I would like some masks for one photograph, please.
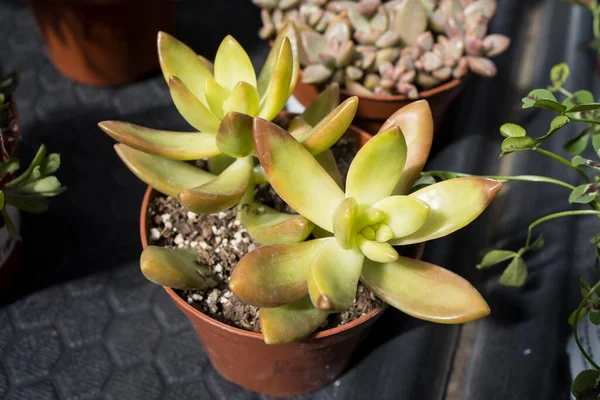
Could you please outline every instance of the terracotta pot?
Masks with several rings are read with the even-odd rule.
[[[355,349],[365,336],[371,326],[385,309],[379,308],[356,320],[343,326],[315,333],[306,339],[292,344],[274,345],[266,345],[261,334],[235,328],[215,320],[192,307],[170,288],[164,288],[176,305],[190,320],[214,368],[226,379],[247,389],[277,397],[285,397],[305,394],[321,388],[338,377],[346,368]],[[150,200],[155,193],[149,186],[143,200],[140,218],[140,231],[143,248],[148,247],[148,220],[147,211]],[[350,127],[349,131],[357,136],[360,147],[372,137],[358,128]]]
[[[159,30],[173,32],[175,20],[175,0],[28,0],[30,8],[36,20],[53,63],[61,73],[77,82],[94,86],[110,86],[128,83],[158,67],[158,59],[156,47],[156,35]]]
[[[359,95],[359,105],[354,124],[372,134],[376,133],[387,118],[399,109],[409,104],[414,101],[403,95],[386,96],[378,95]],[[421,96],[419,100],[424,99],[428,101],[431,108],[436,127],[441,123],[448,108],[464,87],[468,77],[453,80],[435,88],[421,92]],[[302,105],[308,106],[318,95],[323,88],[317,86],[304,84],[300,76],[294,92],[294,95]],[[341,89],[341,98],[342,101],[354,95],[356,95],[344,89]]]

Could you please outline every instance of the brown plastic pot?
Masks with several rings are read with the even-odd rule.
[[[175,0],[27,0],[54,65],[62,74],[77,82],[94,86],[112,86],[128,83],[158,67],[158,58],[156,46],[156,35],[159,30],[170,32],[174,31],[175,17]]]
[[[414,101],[403,95],[386,96],[378,95],[358,95],[359,99],[359,104],[355,119],[352,123],[372,134],[375,134],[386,120],[396,111]],[[465,78],[455,79],[432,89],[421,92],[421,96],[418,100],[427,100],[431,108],[435,125],[439,127],[444,117],[446,112],[453,101],[463,89],[468,78],[468,74]],[[319,86],[304,84],[300,76],[294,92],[294,95],[302,105],[307,106],[319,95],[323,88]],[[356,94],[354,94],[342,88],[341,95],[342,101]]]
[[[338,377],[346,368],[355,349],[365,336],[371,326],[383,312],[385,308],[379,308],[352,322],[342,326],[316,333],[305,339],[292,344],[268,345],[264,343],[262,334],[235,328],[215,320],[191,306],[169,287],[163,287],[177,306],[190,320],[214,368],[227,380],[250,390],[278,397],[287,397],[305,394],[321,388]],[[140,231],[143,248],[148,247],[148,220],[147,211],[150,200],[157,193],[149,186],[143,200],[140,218]],[[351,126],[348,131],[357,136],[360,147],[372,137],[360,129]],[[417,253],[420,258],[422,246]]]

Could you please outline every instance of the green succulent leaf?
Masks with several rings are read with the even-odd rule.
[[[555,66],[551,69],[550,77],[552,82],[555,87],[561,87],[567,80],[570,74],[570,68],[566,63],[562,63]]]
[[[159,62],[166,82],[170,84],[170,77],[176,76],[203,105],[207,106],[206,99],[204,93],[205,86],[204,81],[208,78],[212,78],[212,73],[201,60],[196,53],[183,43],[179,41],[172,36],[164,32],[159,32],[157,41],[158,47]]]
[[[219,127],[219,131],[216,137],[216,146],[220,152],[233,157],[240,158],[250,155],[254,151],[254,146],[252,133],[253,119],[251,116],[242,113],[234,112],[229,112],[222,121]]]
[[[215,141],[215,133],[193,132],[179,132],[156,130],[124,122],[116,121],[105,121],[99,123],[99,127],[106,133],[114,139],[128,146],[144,152],[175,160],[195,160],[214,156],[220,153]]]
[[[349,98],[337,107],[320,121],[313,129],[304,133],[299,137],[295,137],[298,141],[303,143],[304,147],[313,154],[318,154],[328,149],[339,140],[340,137],[346,132],[355,116],[358,106],[358,98],[354,96]]]
[[[571,390],[573,395],[578,400],[591,400],[597,398],[597,394],[600,389],[600,371],[596,370],[584,370],[577,375],[573,382]]]
[[[237,204],[241,200],[249,185],[252,177],[253,165],[252,157],[245,157],[237,160],[217,177],[216,179],[194,188],[186,188],[179,192],[178,197],[184,208],[197,214],[208,214],[220,212]]]
[[[236,158],[230,156],[226,154],[220,154],[215,156],[208,159],[208,169],[211,174],[218,175],[220,174],[232,164],[236,161]]]
[[[331,150],[328,149],[314,156],[317,161],[336,183],[339,187],[343,189],[343,180],[335,158]]]
[[[150,246],[145,248],[141,255],[140,264],[142,272],[147,279],[159,285],[165,286],[177,289],[188,289],[205,290],[217,286],[218,282],[213,276],[208,266],[200,264],[197,260],[197,255],[196,251],[187,249],[174,249]]]
[[[328,312],[320,310],[314,307],[309,296],[304,297],[304,298],[293,303],[274,308],[262,308],[259,313],[261,329],[264,337],[265,344],[283,344],[295,342],[308,336],[320,327],[326,320],[329,314]]]
[[[291,43],[285,36],[276,49],[275,61],[273,66],[268,85],[260,98],[259,117],[268,120],[273,120],[285,105],[290,95],[290,88],[294,80],[294,75],[295,61]]]
[[[326,89],[322,91],[316,99],[309,105],[307,107],[301,115],[301,119],[305,121],[312,127],[314,127],[337,107],[340,101],[340,91],[339,84],[333,83],[326,88]]]
[[[501,285],[515,287],[519,287],[523,286],[526,281],[528,273],[527,271],[527,267],[525,263],[520,256],[516,256],[518,257],[513,258],[511,262],[500,277],[499,282]]]
[[[510,123],[506,123],[500,127],[500,132],[503,136],[507,138],[512,137],[526,137],[526,130],[521,126],[516,124]]]
[[[238,217],[247,230],[251,237],[257,242],[264,245],[273,244],[280,244],[301,242],[307,238],[314,228],[314,224],[309,221],[305,218],[296,214],[288,214],[279,212],[267,206],[253,202],[246,204],[240,205],[238,211]]]
[[[56,172],[60,166],[61,162],[60,155],[56,153],[52,153],[47,156],[40,165],[40,172],[42,177],[48,176]]]
[[[343,249],[352,249],[355,245],[355,238],[356,234],[355,227],[355,223],[358,212],[358,206],[354,198],[349,197],[345,199],[336,209],[333,214],[333,231],[338,244]]]
[[[55,196],[63,192],[64,192],[65,188],[61,186],[60,182],[55,176],[49,176],[23,185],[19,187],[19,191],[26,193],[37,194],[49,197],[51,196]]]
[[[516,257],[517,253],[513,251],[499,250],[492,250],[485,255],[480,264],[475,267],[478,269],[483,269],[491,267],[505,261],[510,260]]]
[[[295,139],[280,127],[263,119],[255,118],[253,132],[257,155],[267,175],[272,186],[281,198],[295,210],[308,219],[329,232],[333,232],[332,214],[345,197],[343,192],[336,183],[308,151]],[[311,179],[300,179],[301,175]]]
[[[247,83],[242,81],[235,86],[227,99],[223,102],[223,110],[224,114],[231,112],[237,112],[249,115],[249,116],[254,117],[258,115],[259,109],[259,97],[257,89],[253,86]]]
[[[321,310],[333,312],[342,312],[351,307],[355,299],[358,283],[361,273],[364,257],[356,248],[347,250],[340,247],[336,241],[330,241],[313,259],[310,266],[308,280],[308,289],[313,305]]]
[[[388,263],[396,261],[398,258],[398,253],[389,243],[381,243],[375,240],[375,231],[370,234],[371,239],[365,237],[363,233],[357,235],[357,242],[360,249],[366,258],[379,263]],[[368,229],[372,231],[372,227],[367,227]]]
[[[503,141],[502,146],[502,150],[501,157],[507,154],[514,152],[530,150],[534,148],[537,144],[532,138],[528,137],[509,137]]]
[[[40,214],[46,212],[48,209],[48,202],[47,198],[41,195],[23,194],[16,193],[9,191],[4,191],[5,204],[13,206],[18,209],[22,211],[34,214]],[[4,207],[3,211],[6,209]]]
[[[571,193],[569,197],[569,203],[574,204],[585,204],[589,203],[593,201],[597,198],[598,194],[598,184],[584,184],[576,187]]]
[[[365,260],[361,279],[364,285],[385,302],[413,317],[439,323],[450,324],[469,322],[487,316],[490,312],[489,307],[479,293],[469,282],[452,272],[438,266],[414,259],[399,256],[397,262],[381,264]]]
[[[466,177],[447,180],[428,186],[409,195],[426,203],[430,206],[430,213],[424,225],[416,232],[406,237],[389,241],[393,245],[407,245],[431,240],[445,236],[469,224],[483,212],[495,197],[502,186],[499,182],[485,178],[473,177]]]
[[[176,107],[182,116],[191,126],[200,131],[211,133],[217,132],[220,121],[207,107],[195,96],[179,78],[175,77],[171,77],[168,82],[171,96]],[[212,78],[203,80],[203,83],[208,80],[212,81]]]
[[[354,197],[360,206],[370,206],[392,194],[403,172],[407,156],[407,144],[398,126],[379,132],[360,149],[351,163],[348,173],[346,185],[346,192],[348,197]]]
[[[264,65],[259,75],[257,83],[257,87],[261,101],[265,98],[277,67],[278,61],[281,54],[281,49],[283,45],[284,37],[289,40],[292,53],[292,71],[289,91],[288,92],[288,97],[292,95],[299,77],[300,65],[300,59],[299,54],[300,48],[298,34],[296,28],[292,22],[288,22],[280,31],[268,55]]]
[[[329,238],[296,243],[263,246],[245,255],[233,270],[229,284],[230,288],[244,303],[260,307],[275,307],[297,301],[308,295],[307,281],[311,262],[318,252],[334,240]]]
[[[7,188],[16,187],[28,181],[28,180],[35,169],[42,164],[45,159],[46,155],[46,149],[44,145],[41,145],[28,168],[20,175],[14,179],[9,182],[5,185]]]
[[[216,179],[216,176],[182,161],[171,160],[158,156],[145,153],[122,144],[118,144],[114,146],[118,155],[127,167],[141,180],[158,191],[167,195],[174,197],[183,189],[196,187]]]
[[[420,100],[411,103],[397,111],[382,125],[379,132],[385,131],[397,125],[404,136],[408,149],[410,149],[407,154],[403,172],[393,192],[394,195],[402,195],[410,193],[413,183],[418,179],[423,168],[428,158],[432,144],[434,127],[432,113],[428,102],[424,100]]]
[[[20,167],[20,163],[18,159],[14,158],[9,158],[8,160],[0,162],[0,174],[14,174]]]
[[[224,88],[231,92],[238,83],[242,81],[247,83],[255,87],[257,87],[256,74],[249,56],[240,44],[229,34],[221,43],[217,51],[214,64],[215,81]]]
[[[205,82],[205,92],[208,104],[211,111],[220,121],[225,115],[224,106],[225,101],[230,97],[230,92],[217,83],[214,79],[207,79]]]
[[[415,198],[407,196],[391,196],[377,202],[371,207],[383,212],[386,216],[380,222],[389,227],[392,232],[394,238],[401,238],[412,234],[420,229],[425,223],[430,213],[430,207],[427,203]]]

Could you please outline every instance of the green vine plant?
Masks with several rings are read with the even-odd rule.
[[[544,89],[532,90],[522,101],[523,109],[538,108],[552,112],[557,115],[551,121],[547,132],[537,137],[533,137],[520,125],[508,123],[501,126],[500,132],[504,137],[500,158],[515,152],[535,152],[548,157],[568,168],[574,170],[579,176],[580,184],[576,186],[564,181],[547,176],[529,175],[507,176],[487,176],[500,182],[521,181],[557,185],[568,189],[568,202],[572,205],[570,209],[544,216],[534,221],[529,225],[525,243],[518,251],[499,249],[488,252],[477,266],[478,269],[485,269],[509,262],[498,282],[506,286],[520,287],[525,284],[528,273],[524,257],[527,253],[541,249],[545,245],[542,234],[534,240],[533,230],[545,222],[560,218],[580,216],[600,217],[600,199],[598,198],[600,186],[600,103],[595,102],[593,94],[588,90],[569,91],[565,86],[570,73],[569,65],[562,63],[553,67],[550,74],[551,85]],[[600,398],[600,366],[595,363],[580,343],[577,333],[577,325],[587,314],[592,325],[600,325],[600,281],[592,287],[585,277],[581,278],[583,301],[568,320],[573,327],[574,338],[580,350],[594,369],[584,371],[575,378],[572,390],[574,396],[579,400]],[[575,123],[581,126],[579,132],[564,143],[564,150],[572,156],[570,160],[543,148],[544,144],[567,125]],[[456,172],[439,171],[424,172],[415,184],[417,188],[445,180],[470,175]],[[600,233],[589,239],[596,252],[596,267],[600,266]],[[589,147],[591,142],[596,156],[594,160],[584,158],[580,154]]]

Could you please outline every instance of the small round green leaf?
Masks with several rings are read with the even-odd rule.
[[[585,129],[584,131],[566,142],[563,147],[565,151],[571,154],[578,154],[584,151],[587,146],[589,142],[589,135]]]
[[[560,87],[565,83],[568,78],[570,74],[570,68],[566,63],[562,63],[555,66],[551,69],[551,75],[550,73],[551,80],[555,87]]]
[[[524,261],[519,257],[515,257],[500,277],[499,282],[500,284],[505,286],[520,287],[525,283],[528,273],[526,265]]]
[[[600,325],[600,310],[596,309],[591,309],[589,313],[589,318],[591,323],[595,325]]]
[[[535,147],[535,141],[529,137],[509,137],[503,141],[502,146],[502,152],[501,156],[514,152],[520,151],[524,151],[532,149]]]
[[[481,263],[476,266],[477,269],[481,269],[488,268],[495,265],[508,260],[512,259],[517,256],[517,253],[513,251],[499,250],[493,250],[486,254],[482,260]]]
[[[585,204],[589,203],[594,200],[595,200],[598,194],[598,189],[597,185],[593,184],[587,184],[585,185],[581,185],[575,188],[571,193],[569,197],[569,202],[572,204],[576,203],[579,204]]]
[[[555,96],[549,91],[545,89],[537,89],[530,92],[526,98],[522,98],[523,108],[529,108],[534,107],[535,103],[540,100],[548,100],[556,102]]]
[[[592,399],[596,397],[594,394],[598,392],[600,380],[600,371],[594,370],[584,370],[578,374],[573,383],[572,388],[572,394],[579,400]]]
[[[526,130],[521,126],[516,124],[510,123],[506,123],[500,127],[500,133],[505,137],[525,137],[526,135]]]

